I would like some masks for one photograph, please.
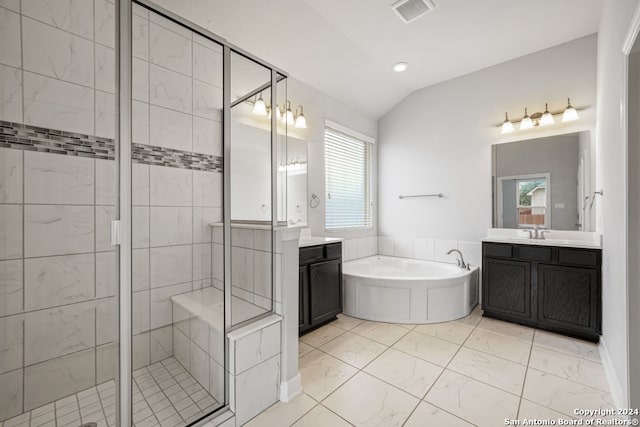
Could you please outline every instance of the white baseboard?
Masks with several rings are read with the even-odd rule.
[[[285,402],[289,402],[301,395],[303,391],[302,386],[300,372],[297,375],[285,382],[282,382],[280,386],[280,401]]]
[[[629,408],[625,391],[626,388],[626,384],[622,383],[616,371],[605,340],[603,336],[600,337],[599,350],[600,356],[611,392],[614,404],[616,408]]]

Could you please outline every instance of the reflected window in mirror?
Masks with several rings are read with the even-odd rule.
[[[589,199],[590,192],[595,186],[595,149],[591,131],[578,132],[492,145],[493,227],[502,228],[525,228],[537,227],[559,230],[572,230],[589,231],[595,229],[595,210],[590,206]]]
[[[515,195],[517,199],[518,223],[518,227],[528,227],[539,226],[546,227],[547,223],[546,219],[547,201],[547,182],[546,178],[541,177],[530,179],[522,179],[517,181],[517,191]]]

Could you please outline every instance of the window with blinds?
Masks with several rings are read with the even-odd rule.
[[[325,227],[327,231],[337,230],[370,228],[372,224],[371,185],[371,156],[372,144],[363,139],[349,134],[343,128],[339,130],[326,123],[324,132],[325,150]]]

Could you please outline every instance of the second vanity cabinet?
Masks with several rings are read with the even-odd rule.
[[[601,331],[601,249],[593,249],[487,242],[483,242],[483,298],[482,307],[486,316],[552,331],[597,342]]]
[[[326,322],[334,319],[343,309],[342,292],[342,243],[336,243],[330,244],[305,247],[300,247],[299,258],[299,334],[302,334]]]

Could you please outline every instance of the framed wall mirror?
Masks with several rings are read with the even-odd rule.
[[[595,161],[594,149],[590,131],[574,133],[492,145],[493,227],[526,229],[535,227],[558,230],[591,231],[595,228],[595,213],[590,202],[594,181],[593,173]]]

